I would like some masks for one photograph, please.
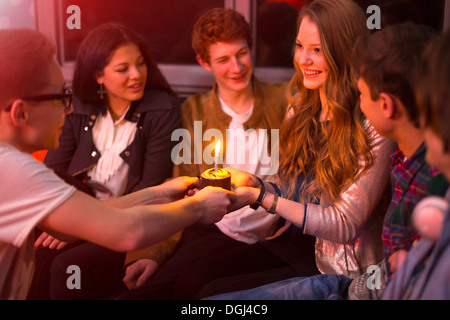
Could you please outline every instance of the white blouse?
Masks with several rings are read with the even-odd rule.
[[[109,110],[105,115],[98,117],[93,127],[93,139],[94,143],[101,154],[99,161],[87,173],[90,178],[89,184],[94,190],[97,198],[101,200],[106,200],[123,195],[126,189],[129,167],[120,156],[120,153],[129,146],[135,135],[137,128],[135,123],[125,120],[124,118],[130,106],[129,105],[120,119],[114,121]]]
[[[231,122],[227,130],[234,130],[236,134],[232,135],[237,139],[233,143],[227,140],[227,146],[224,164],[224,167],[232,167],[241,170],[246,171],[264,178],[260,173],[261,165],[260,161],[262,153],[266,153],[266,158],[268,158],[268,153],[267,139],[260,139],[258,135],[262,134],[257,130],[245,131],[244,124],[250,117],[253,111],[253,105],[249,111],[243,114],[236,113],[219,98],[222,110],[232,118]],[[250,244],[263,240],[274,233],[278,224],[278,216],[267,213],[265,209],[260,207],[256,210],[251,209],[248,205],[224,216],[216,225],[223,233],[236,240]],[[260,144],[261,140],[264,143]]]

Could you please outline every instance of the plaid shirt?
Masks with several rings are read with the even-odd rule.
[[[383,248],[386,261],[396,251],[402,249],[409,250],[420,237],[414,229],[412,224],[411,217],[414,208],[419,201],[430,194],[443,195],[447,189],[448,184],[444,177],[439,173],[437,169],[427,164],[425,160],[426,148],[423,143],[412,157],[406,160],[404,155],[398,148],[392,156],[391,174],[392,182],[392,199],[384,219],[382,234]],[[389,275],[389,264],[387,263]]]

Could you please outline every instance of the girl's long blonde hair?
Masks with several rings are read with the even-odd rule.
[[[351,53],[353,45],[359,37],[368,34],[365,17],[360,7],[350,0],[316,0],[301,11],[298,20],[298,28],[302,20],[306,16],[317,25],[320,35],[322,51],[329,70],[324,86],[328,109],[329,121],[320,122],[322,107],[318,89],[312,90],[305,88],[303,84],[303,75],[294,59],[296,74],[292,79],[289,86],[290,99],[293,115],[285,121],[280,131],[280,166],[279,175],[286,189],[288,198],[303,202],[318,201],[323,194],[330,202],[335,202],[342,191],[352,183],[373,164],[373,159],[370,150],[369,138],[363,126],[364,118],[359,108],[359,93],[357,87],[357,80],[351,66]],[[365,164],[361,171],[360,160]]]

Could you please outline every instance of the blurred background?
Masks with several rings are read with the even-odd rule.
[[[35,9],[35,4],[34,0],[0,0],[0,29],[15,28],[36,28]]]
[[[223,7],[232,8],[242,13],[252,26],[255,43],[253,54],[255,65],[255,73],[261,80],[274,83],[289,81],[293,74],[292,49],[296,34],[296,23],[298,12],[304,5],[313,0],[180,0],[174,1],[158,0],[0,0],[0,28],[31,28],[40,30],[54,39],[58,49],[58,59],[63,68],[64,75],[70,84],[72,77],[74,62],[79,45],[86,34],[95,26],[103,22],[116,21],[126,24],[143,34],[148,40],[163,73],[182,98],[198,92],[210,90],[214,78],[197,64],[190,42],[192,27],[197,18],[205,11],[215,7]],[[365,13],[369,5],[378,5],[381,11],[381,27],[391,24],[410,20],[417,23],[429,25],[439,31],[447,27],[450,21],[450,0],[355,0]],[[67,12],[67,8],[74,4],[80,8],[80,29],[68,29],[66,22],[72,14]]]

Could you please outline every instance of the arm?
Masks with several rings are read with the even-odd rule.
[[[127,253],[125,261],[125,265],[128,265],[140,259],[149,259],[155,261],[156,264],[162,264],[168,256],[172,253],[181,237],[182,231],[179,231],[178,233],[163,241],[148,248],[132,251]],[[167,181],[162,185],[150,188],[148,188],[149,192],[151,190],[155,191],[153,202],[155,203],[170,203],[186,193],[196,185],[191,182],[196,182],[198,178],[180,177]]]
[[[378,203],[389,180],[389,168],[391,160],[390,156],[394,150],[395,145],[392,141],[379,137],[374,140],[372,145],[374,152],[374,164],[362,177],[342,193],[339,201],[333,205],[324,205],[306,204],[306,211],[304,204],[282,198],[278,199],[276,213],[300,227],[304,227],[304,233],[338,243],[344,243],[354,239],[370,218],[372,212]],[[251,188],[256,185],[255,179],[245,173],[239,172],[232,172],[233,182],[241,186],[250,186],[250,188],[241,188],[237,195],[245,195],[237,198],[247,204],[254,203],[259,195],[259,189]],[[262,204],[266,210],[271,207],[274,199],[273,190],[269,184],[265,182],[266,194]]]
[[[154,204],[160,204],[169,203],[183,198],[187,193],[190,190],[197,186],[198,178],[192,177],[180,177],[166,181],[160,185],[147,188],[116,198],[102,202],[107,205],[118,208],[127,208],[139,205]]]
[[[179,231],[173,235],[169,238],[157,244],[147,248],[128,252],[125,259],[125,266],[129,265],[140,259],[149,259],[155,261],[157,265],[161,265],[174,251],[181,237],[183,231]]]
[[[41,221],[39,226],[55,232],[83,239],[117,251],[128,251],[149,246],[165,239],[176,232],[195,222],[206,223],[214,223],[220,220],[227,211],[230,201],[233,197],[232,193],[220,188],[207,187],[191,197],[187,197],[169,204],[148,205],[122,209],[109,206],[78,191]]]
[[[359,231],[364,228],[387,188],[389,188],[389,170],[391,162],[391,155],[395,149],[395,143],[374,133],[371,147],[374,155],[374,162],[371,168],[345,191],[341,195],[340,199],[332,206],[325,206],[308,204],[306,212],[306,216],[304,230],[305,233],[327,240],[338,243],[344,243],[352,240],[357,236]]]
[[[149,204],[160,204],[167,203],[182,199],[183,197],[188,191],[196,186],[197,178],[183,177],[178,177],[180,178],[173,179],[159,186],[147,188],[125,196],[103,202],[104,205],[120,208],[128,208],[133,206]],[[62,248],[59,246],[61,241],[68,242],[79,240],[79,238],[69,236],[63,233],[59,233],[54,230],[48,229],[44,226],[40,226],[45,232],[37,240],[35,244],[36,249],[41,245],[52,248]],[[49,232],[50,236],[45,234]]]
[[[130,290],[138,287],[154,274],[160,265],[172,254],[181,238],[182,232],[181,230],[166,240],[155,245],[144,249],[132,251],[127,253],[125,261],[126,269],[125,276],[122,280]]]

